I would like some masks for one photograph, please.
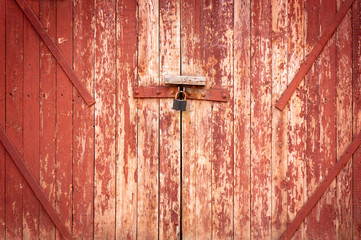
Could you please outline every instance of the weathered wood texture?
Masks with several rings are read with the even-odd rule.
[[[187,85],[205,86],[206,84],[206,78],[202,76],[173,76],[165,75],[164,78],[164,83],[167,84]],[[185,64],[189,63],[188,60]],[[184,31],[186,31],[185,29]]]
[[[361,239],[361,165],[355,156],[348,161],[341,156],[360,131],[361,47],[361,0],[356,0],[326,44],[282,111],[276,109],[276,104],[344,1],[266,0],[254,1],[228,0],[176,1],[164,0],[28,1],[33,11],[74,72],[96,103],[89,107],[14,0],[6,0],[0,7],[0,123],[19,152],[52,206],[76,239],[250,239],[279,239],[309,199],[329,172],[340,158],[345,167],[329,186],[320,201],[313,207],[308,203],[309,215],[292,229],[294,239]],[[0,143],[0,239],[62,239],[57,229]],[[187,111],[182,113],[172,110],[172,98],[134,98],[134,87],[166,87],[165,75],[182,76],[205,76],[205,89],[225,89],[230,92],[225,102],[188,99]]]

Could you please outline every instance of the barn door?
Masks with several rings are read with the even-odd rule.
[[[161,0],[29,1],[36,21],[44,28],[41,35],[28,15],[24,16],[19,6],[25,7],[25,0],[6,0],[0,7],[0,126],[0,180],[0,239],[57,239],[74,237],[78,239],[279,239],[320,186],[326,192],[303,216],[285,238],[306,239],[359,239],[361,228],[360,160],[347,161],[361,143],[360,124],[360,76],[361,0],[345,0],[349,5],[338,28],[301,78],[300,84],[280,111],[274,106],[295,75],[302,62],[323,37],[319,37],[341,6],[341,1],[269,0],[252,1],[230,0]],[[173,98],[138,98],[136,90],[141,87],[164,87],[164,75],[197,75],[206,77],[206,89],[226,90],[226,101],[219,102],[200,97],[188,100],[186,112],[172,110]],[[322,181],[342,161],[344,169],[335,179],[322,186]],[[22,160],[26,174],[15,164]],[[31,176],[33,184],[26,183]],[[359,149],[354,156],[361,156]]]

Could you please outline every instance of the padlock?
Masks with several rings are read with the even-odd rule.
[[[186,109],[187,102],[186,101],[186,93],[183,91],[178,91],[175,96],[175,98],[173,102],[173,108],[174,110],[185,111]],[[180,97],[180,96],[181,92],[184,97],[184,99],[178,99],[176,98]]]

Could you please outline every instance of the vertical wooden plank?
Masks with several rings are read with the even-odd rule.
[[[352,141],[352,43],[351,9],[346,15],[336,31],[336,91],[336,96],[337,140],[337,160]],[[336,218],[336,239],[352,239],[352,161],[349,161],[337,177],[336,207],[337,211]],[[339,8],[343,1],[339,0],[337,2],[337,7]]]
[[[304,81],[302,81],[289,102],[287,138],[288,144],[288,170],[287,174],[288,190],[288,198],[287,217],[288,223],[293,220],[296,215],[303,205],[304,201],[304,158],[305,146],[304,142],[305,130],[305,107],[306,105]],[[304,57],[304,0],[299,0],[295,1],[288,1],[288,57],[288,83],[290,83],[298,70]],[[294,239],[303,239],[303,223],[294,235]]]
[[[181,186],[182,196],[181,200],[182,210],[182,237],[185,239],[196,239],[196,224],[197,220],[196,211],[196,166],[197,162],[196,157],[197,139],[198,131],[196,131],[196,120],[200,122],[200,119],[196,119],[197,110],[198,110],[196,101],[187,101],[187,111],[182,113],[182,182]],[[199,44],[200,32],[200,18],[202,3],[199,1],[192,1],[182,0],[180,8],[181,30],[181,74],[184,75],[203,76],[202,67],[200,56],[200,48]]]
[[[95,5],[95,50],[95,112],[95,175],[94,179],[95,183],[94,204],[94,239],[115,239],[115,233],[115,174],[115,101],[116,86],[115,79],[115,1],[96,0]]]
[[[275,239],[279,238],[286,228],[287,224],[287,207],[288,203],[287,194],[287,182],[288,144],[287,138],[288,124],[288,107],[284,108],[281,112],[274,106],[287,87],[287,68],[288,60],[287,56],[288,20],[288,0],[272,0],[272,45],[270,46],[272,49],[272,104],[271,108],[272,114],[272,156],[271,171],[272,177],[271,186],[272,184],[271,193],[271,239]]]
[[[39,39],[38,35],[31,25],[31,24],[25,17],[24,24],[24,78],[23,115],[24,126],[23,133],[23,142],[24,146],[23,153],[25,163],[28,165],[29,169],[37,180],[39,183],[39,162],[39,116],[40,112],[39,105],[39,67],[40,62],[39,55],[40,51],[39,46]],[[26,183],[23,189],[23,239],[35,239],[39,238],[38,228],[39,220],[39,202],[30,188]],[[34,12],[39,16],[39,1],[30,1],[29,3]]]
[[[116,120],[117,132],[116,131],[117,139],[116,155],[117,165],[116,174],[117,178],[116,203],[116,239],[137,239],[137,141],[137,103],[133,96],[133,87],[136,83],[137,71],[137,1],[130,0],[117,2],[117,60],[117,101],[116,106],[117,116]]]
[[[251,0],[244,1],[236,0],[234,6],[234,84],[234,155],[234,173],[235,177],[234,182],[234,239],[251,239],[251,216],[250,214],[251,204],[251,144],[250,140],[251,132],[251,100],[250,96],[251,76],[251,23],[250,19],[251,15]]]
[[[57,102],[57,112],[56,116],[57,124],[56,169],[56,208],[67,229],[72,229],[72,129],[72,85],[67,76],[61,67],[57,64],[57,92],[56,96]],[[57,44],[62,51],[68,62],[72,62],[72,2],[68,1],[57,1]],[[57,230],[57,239],[62,239],[61,235]]]
[[[329,40],[322,53],[319,57],[320,64],[319,68],[320,90],[320,159],[320,178],[316,184],[318,186],[324,177],[327,176],[328,172],[336,162],[336,111],[336,55],[335,34]],[[335,206],[336,190],[336,181],[334,181],[320,200],[320,228],[319,239],[335,239],[336,235],[336,210]],[[320,12],[320,30],[322,33],[336,12],[336,1],[333,0],[321,1]]]
[[[271,141],[271,89],[272,85],[271,80],[272,55],[271,54],[271,1],[267,0],[252,2],[251,11],[251,18],[252,26],[251,31],[252,47],[251,72],[251,110],[251,230],[252,228],[251,239],[270,239],[271,235]]]
[[[6,3],[6,28],[7,32],[6,37],[6,132],[20,153],[23,154],[23,141],[22,137],[23,131],[23,52],[24,41],[23,30],[23,14],[15,1],[9,0]],[[6,208],[6,238],[11,239],[22,239],[22,213],[23,209],[22,198],[23,180],[21,175],[8,154],[6,157]]]
[[[76,238],[89,239],[93,239],[93,233],[94,201],[93,197],[94,177],[94,107],[88,107],[76,89],[73,92],[73,212],[73,234]],[[94,92],[94,56],[95,52],[94,45],[94,1],[82,1],[78,0],[73,2],[73,28],[74,40],[73,45],[74,53],[74,69],[82,82],[90,92]]]
[[[5,113],[6,105],[5,101],[6,97],[6,81],[5,77],[6,67],[6,56],[5,39],[6,33],[5,28],[6,30],[5,22],[6,24],[5,13],[6,4],[1,4],[0,7],[0,124],[5,130]],[[1,143],[0,145],[0,239],[5,239],[6,215],[5,217],[6,211],[6,200],[5,196],[6,192],[6,171],[5,173],[6,165],[5,166],[6,158],[6,151]]]
[[[172,109],[173,99],[161,99],[160,102],[159,124],[160,138],[159,142],[160,146],[159,159],[160,175],[159,196],[160,200],[159,209],[159,239],[175,239],[180,233],[180,141],[180,112]],[[160,0],[159,5],[159,16],[160,20],[159,24],[159,38],[160,70],[161,76],[166,75],[180,75],[180,1]],[[164,84],[162,78],[159,84]]]
[[[187,111],[182,113],[182,202],[182,235],[184,239],[210,239],[212,234],[211,229],[211,204],[212,178],[211,165],[212,155],[211,141],[212,137],[211,126],[211,103],[202,101],[187,101]],[[181,1],[181,57],[182,65],[181,74],[186,75],[197,75],[206,76],[206,88],[210,87],[212,76],[212,36],[211,21],[212,5],[211,1]]]
[[[213,105],[212,120],[212,147],[213,151],[212,160],[212,217],[212,237],[215,239],[228,239],[233,237],[233,199],[234,163],[233,158],[234,154],[233,129],[233,38],[233,6],[233,1],[222,1],[224,2],[213,1],[212,12],[212,19],[213,33],[212,37],[213,49],[213,73],[212,86],[227,89],[230,93],[230,100],[226,103],[215,102]]]
[[[56,158],[56,91],[56,75],[57,63],[55,59],[44,43],[40,40],[40,127],[40,185],[50,201],[55,205],[55,180]],[[40,20],[46,28],[48,32],[55,42],[56,37],[56,2],[52,1],[44,1],[40,3]],[[39,239],[55,239],[55,227],[51,220],[43,208],[40,209],[39,226]]]
[[[158,216],[159,204],[159,144],[159,100],[153,99],[143,99],[138,101],[138,190],[137,194],[138,198],[137,233],[139,239],[158,239],[159,220]],[[139,0],[139,20],[138,31],[139,35],[138,40],[138,62],[139,86],[157,85],[159,81],[159,1]]]
[[[203,239],[211,239],[212,235],[212,150],[212,104],[204,101],[198,101],[195,109],[201,109],[196,112],[195,120],[196,138],[196,147],[197,145],[196,156],[197,161],[196,170],[196,238]],[[201,48],[202,70],[205,77],[206,75],[206,89],[211,87],[213,76],[212,71],[213,67],[212,63],[213,59],[212,28],[212,0],[205,0],[203,3],[199,19],[200,19],[200,28],[199,45]]]
[[[361,0],[354,1],[352,8],[352,61],[353,97],[353,133],[355,137],[361,129],[361,91],[360,93],[361,85],[361,19]],[[354,160],[353,163],[353,186],[352,184],[353,192],[353,239],[361,239],[361,173],[361,162]],[[354,156],[355,160],[361,153],[361,149],[358,149]]]
[[[306,135],[305,169],[306,195],[305,202],[310,195],[311,196],[319,183],[320,175],[320,168],[319,157],[320,145],[319,106],[320,102],[319,89],[319,69],[320,61],[316,60],[306,77],[307,99],[306,108],[307,109],[306,126],[307,130]],[[316,0],[314,1],[305,1],[305,8],[306,12],[305,27],[306,36],[305,43],[305,55],[310,53],[320,34],[319,27],[320,23],[319,19],[320,1]],[[319,205],[317,204],[309,214],[305,221],[305,239],[318,239],[319,227]]]
[[[211,103],[202,101],[188,101],[187,106],[187,111],[182,113],[182,221],[182,235],[184,239],[210,239],[212,235],[211,226],[211,213],[212,167],[211,163],[212,159],[212,150],[211,143],[212,139],[211,122]],[[209,88],[211,84],[212,74],[212,31],[211,27],[212,11],[212,1],[181,1],[181,57],[182,65],[181,74],[186,75],[197,75],[206,76],[206,84],[205,88]]]

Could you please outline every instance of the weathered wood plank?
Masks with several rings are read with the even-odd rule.
[[[347,12],[347,13],[337,29],[336,36],[336,101],[336,114],[337,133],[336,137],[337,151],[337,160],[352,140],[352,58],[352,35],[351,10]],[[352,239],[352,161],[349,161],[347,164],[337,177],[336,208],[336,239]],[[343,0],[338,0],[337,3],[338,8],[339,8]]]
[[[158,239],[159,219],[159,159],[159,100],[149,99],[142,99],[138,101],[138,190],[137,194],[138,198],[138,215],[137,234],[140,239]],[[153,1],[141,0],[138,2],[139,8],[139,23],[138,30],[139,36],[138,38],[139,44],[138,62],[139,86],[157,85],[159,81],[159,1]]]
[[[73,129],[72,122],[72,94],[73,86],[69,80],[64,70],[60,66],[58,61],[57,70],[57,88],[56,92],[57,110],[56,118],[57,126],[56,173],[56,208],[65,224],[68,229],[72,229],[72,160],[72,133]],[[68,1],[57,1],[57,44],[68,62],[72,63],[72,38],[72,2]],[[61,238],[57,229],[57,238]]]
[[[23,89],[24,93],[23,100],[23,141],[24,147],[23,152],[24,160],[38,183],[40,175],[39,146],[39,122],[40,118],[39,99],[39,88],[40,74],[39,70],[40,60],[39,55],[40,51],[39,46],[39,39],[38,35],[31,25],[31,24],[25,17],[24,22],[24,84]],[[29,186],[25,184],[23,190],[23,239],[38,239],[39,237],[39,203]],[[30,1],[29,4],[37,16],[39,16],[39,1]]]
[[[116,202],[116,239],[137,239],[137,100],[133,98],[133,87],[136,83],[137,79],[137,5],[136,1],[129,0],[127,1],[118,1],[117,6],[117,34],[116,38],[117,46],[117,83],[116,96],[117,94],[116,109],[117,115],[116,119],[117,133],[116,162],[118,162],[116,172],[117,179]]]
[[[320,165],[319,158],[320,144],[319,107],[320,103],[319,86],[319,71],[320,61],[316,60],[306,77],[306,83],[307,95],[305,99],[307,99],[306,106],[306,127],[307,129],[305,139],[306,146],[305,159],[305,182],[306,186],[305,195],[305,201],[311,196],[319,183],[320,177]],[[307,55],[315,44],[320,33],[319,27],[320,23],[319,17],[320,1],[316,0],[314,1],[305,1],[305,24],[307,27],[305,30],[305,54]],[[304,237],[307,239],[318,239],[319,235],[319,207],[317,205],[306,218],[305,225],[305,233]]]
[[[4,129],[0,126],[0,141],[7,151],[12,160],[15,164],[17,168],[22,175],[28,185],[27,185],[32,191],[35,195],[50,217],[55,225],[56,225],[59,232],[63,238],[68,239],[72,239],[71,235],[67,228],[61,220],[59,216],[41,189],[35,178],[26,164],[18,151],[14,145],[11,141],[8,135],[6,134]],[[29,235],[27,234],[23,234],[26,239]]]
[[[320,165],[320,178],[316,183],[316,187],[319,183],[328,174],[329,170],[336,162],[337,157],[336,152],[337,145],[336,144],[336,89],[336,52],[335,35],[332,35],[319,57],[320,64],[319,67],[319,75],[320,113],[320,153],[319,157]],[[319,211],[320,220],[319,239],[336,239],[336,210],[335,206],[336,194],[336,180],[330,186],[320,201],[320,213]],[[325,1],[321,1],[320,10],[320,32],[325,32],[331,19],[336,13],[336,1],[332,0],[327,0]]]
[[[186,85],[192,85],[201,86],[205,86],[206,82],[206,77],[202,76],[176,76],[164,75],[164,83],[167,84]],[[182,33],[186,31],[188,29],[184,29],[182,32]],[[190,20],[192,20],[192,18],[187,19]],[[189,26],[190,27],[193,25]]]
[[[234,228],[234,239],[250,239],[251,235],[251,217],[250,213],[251,199],[251,161],[251,144],[250,140],[251,132],[251,121],[250,117],[251,105],[250,93],[251,89],[251,64],[250,60],[251,52],[250,44],[251,38],[251,24],[249,20],[251,15],[251,0],[244,1],[236,0],[234,3],[234,59],[234,152]]]
[[[361,1],[359,0],[355,2],[352,8],[352,68],[353,90],[352,94],[353,100],[353,131],[354,137],[361,129],[361,90],[361,38]],[[361,236],[361,173],[361,161],[359,160],[361,155],[361,148],[355,154],[353,161],[353,181],[352,185],[353,193],[353,239],[359,239]]]
[[[285,106],[295,90],[306,75],[321,52],[326,45],[332,35],[335,31],[337,27],[344,17],[350,7],[355,0],[345,0],[337,13],[332,18],[328,18],[327,26],[325,26],[325,30],[323,31],[321,36],[315,44],[312,50],[307,57],[307,59],[303,62],[294,78],[287,89],[277,103],[276,106],[278,109],[282,110]]]
[[[180,236],[180,230],[181,226],[180,219],[180,131],[180,112],[172,109],[173,103],[173,99],[160,99],[160,105],[159,124],[160,138],[159,142],[160,146],[159,159],[160,166],[159,197],[160,201],[159,208],[159,239],[175,239]],[[159,1],[159,13],[160,23],[159,28],[160,32],[159,35],[160,75],[168,74],[175,75],[180,75],[180,8],[179,1],[165,0]],[[164,79],[159,83],[164,86]]]
[[[317,204],[333,182],[336,177],[344,167],[361,144],[361,130],[351,143],[347,147],[338,160],[332,167],[326,176],[322,180],[315,190],[297,214],[297,215],[282,236],[281,239],[290,239],[293,234],[315,206]],[[358,161],[361,159],[359,156],[357,159]],[[319,238],[323,239],[323,235]]]
[[[23,30],[23,14],[14,0],[7,0],[6,3],[6,75],[6,124],[5,126],[6,132],[20,153],[23,154],[23,141],[22,137],[23,133],[23,63],[23,43],[24,39]],[[8,154],[6,160],[6,232],[6,239],[22,239],[22,235],[23,219],[22,215],[23,207],[22,199],[23,180],[21,175]]]
[[[48,34],[36,15],[30,7],[26,0],[16,0],[26,16],[32,24],[34,28],[35,28],[39,35],[57,60],[59,64],[67,75],[69,79],[74,85],[87,103],[90,106],[94,104],[94,99],[86,89],[81,83],[79,79],[75,74],[72,68],[70,63],[68,63],[72,61],[67,60],[66,54],[62,52],[58,44],[55,43]]]
[[[196,238],[203,239],[211,239],[212,235],[211,208],[212,174],[212,150],[211,143],[212,139],[211,122],[211,103],[203,101],[189,101],[188,110],[182,113],[182,124],[183,138],[182,142],[183,154],[182,158],[183,166],[182,214],[182,230],[184,239]],[[182,29],[182,74],[190,74],[206,76],[206,88],[210,88],[210,82],[212,78],[212,32],[211,25],[212,1],[197,2],[187,1],[182,1],[182,7],[181,11]]]
[[[97,0],[95,4],[95,92],[95,175],[94,180],[95,184],[94,193],[94,239],[114,239],[116,227],[115,224],[115,212],[116,208],[115,203],[116,194],[115,190],[116,186],[115,171],[116,173],[115,158],[115,136],[116,132],[115,119],[115,101],[116,85],[115,70],[115,30],[115,1]]]
[[[73,212],[73,234],[75,238],[89,239],[93,239],[94,213],[94,194],[93,196],[94,181],[94,108],[87,106],[76,89],[73,89]],[[94,60],[95,53],[94,44],[95,20],[93,15],[95,6],[93,1],[91,2],[78,0],[73,2],[73,28],[74,40],[73,44],[74,54],[74,61],[73,65],[75,73],[79,76],[82,83],[90,92],[94,91]]]
[[[6,17],[5,13],[6,5],[5,3],[0,5],[0,65],[0,126],[5,127],[5,113],[6,105],[5,101],[6,97],[6,74],[5,76],[6,68],[6,49],[5,45],[6,33],[5,31],[6,27]],[[6,153],[4,148],[0,145],[0,239],[5,239],[6,229],[5,230],[6,224],[6,198],[5,194],[6,184],[6,171],[5,173],[6,165],[5,166],[6,158]]]
[[[271,81],[272,77],[271,72],[272,63],[271,42],[271,1],[267,0],[251,2],[251,20],[252,24],[251,33],[252,54],[251,63],[252,68],[251,77],[251,137],[251,194],[252,198],[251,207],[251,229],[257,229],[257,231],[252,231],[251,236],[252,239],[271,239],[271,142],[271,118],[271,88],[272,84]]]
[[[196,131],[196,122],[201,120],[196,118],[198,104],[194,101],[187,100],[187,111],[182,112],[182,177],[181,194],[182,216],[182,235],[183,239],[196,239],[197,218],[196,211],[196,179],[197,175],[196,170],[197,163],[196,152],[197,140],[199,133],[198,128]],[[180,1],[181,5],[180,14],[181,24],[181,72],[182,76],[164,76],[164,80],[165,84],[172,84],[174,81],[176,84],[191,83],[187,80],[195,80],[194,83],[199,83],[200,78],[202,78],[203,86],[206,84],[206,77],[198,77],[193,79],[183,75],[194,75],[203,74],[202,69],[202,62],[200,58],[200,48],[198,39],[200,39],[200,15],[203,4],[199,1],[192,1],[184,0]]]
[[[271,172],[272,176],[271,187],[271,239],[277,239],[287,227],[287,207],[288,203],[287,188],[287,184],[284,183],[287,181],[288,159],[288,143],[287,139],[288,123],[288,108],[279,111],[274,106],[281,94],[287,87],[287,70],[288,62],[287,51],[288,31],[287,0],[272,0],[272,45],[270,46],[272,49],[272,110],[272,153]]]
[[[287,174],[288,192],[287,223],[293,220],[299,210],[303,206],[304,200],[304,191],[305,187],[304,182],[305,178],[304,177],[305,165],[304,161],[305,151],[305,114],[306,110],[305,87],[305,83],[301,82],[294,95],[289,102],[287,142],[288,140],[288,170]],[[288,1],[288,75],[288,83],[292,80],[298,69],[304,56],[304,7],[304,0]],[[304,230],[303,223],[294,236],[294,239],[303,239]]]
[[[225,88],[230,91],[230,100],[226,103],[214,103],[212,114],[212,147],[213,151],[212,158],[212,170],[213,174],[212,179],[212,239],[231,239],[233,236],[233,192],[234,170],[234,163],[233,158],[234,154],[233,121],[233,31],[233,0],[220,2],[213,0],[212,11],[212,24],[213,30],[212,39],[213,71],[212,86]]]
[[[40,157],[40,185],[49,200],[55,208],[55,180],[56,158],[56,78],[57,64],[56,60],[43,42],[40,40]],[[45,27],[48,33],[53,39],[54,42],[56,38],[56,2],[52,1],[44,1],[40,3],[40,20]],[[55,227],[51,220],[43,208],[40,209],[39,229],[40,239],[55,239]]]

